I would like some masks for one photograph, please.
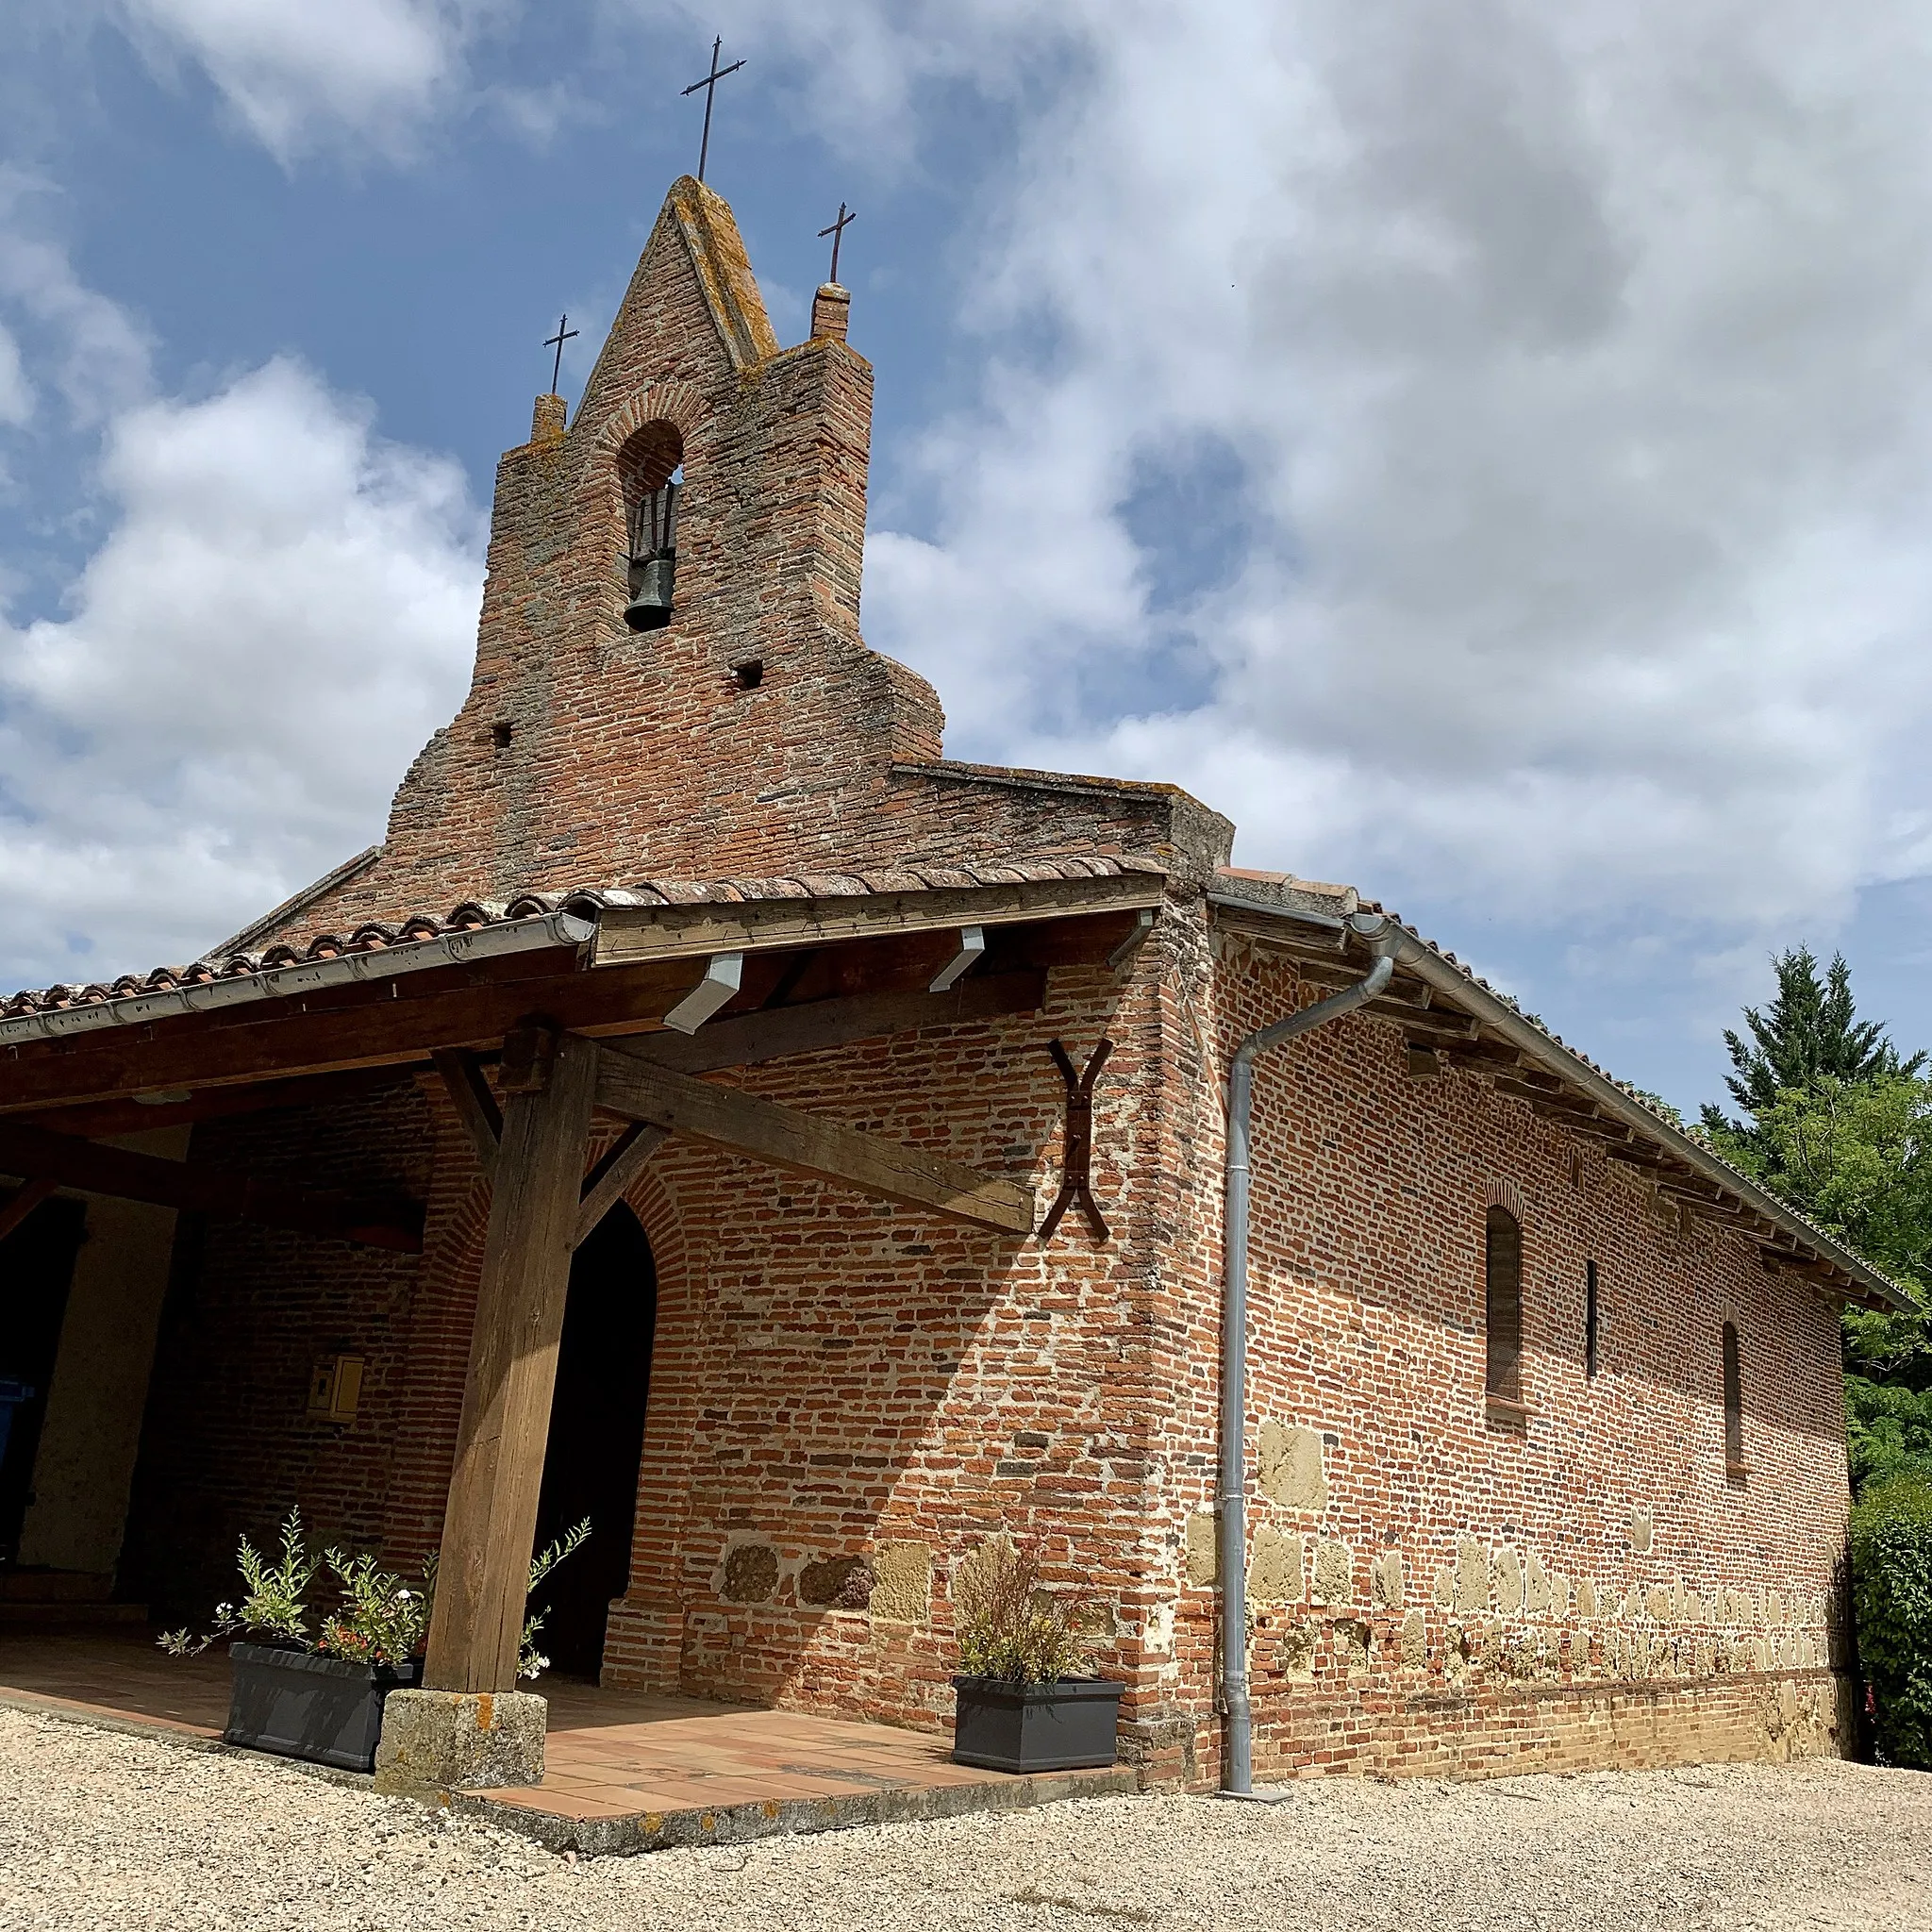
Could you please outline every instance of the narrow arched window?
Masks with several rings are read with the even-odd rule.
[[[1740,1346],[1737,1327],[1727,1320],[1722,1326],[1722,1348],[1725,1463],[1728,1472],[1740,1474],[1744,1468],[1743,1421]]]
[[[1522,1346],[1522,1235],[1519,1221],[1507,1208],[1491,1205],[1486,1218],[1486,1396],[1492,1401],[1516,1406],[1522,1405],[1521,1359]]]

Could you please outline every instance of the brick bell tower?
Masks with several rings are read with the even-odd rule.
[[[778,347],[727,203],[689,175],[673,185],[575,416],[559,395],[538,397],[531,439],[499,462],[474,681],[461,712],[423,749],[396,793],[381,857],[303,910],[303,924],[444,909],[458,901],[655,876],[768,876],[875,861],[889,826],[881,808],[893,761],[937,759],[944,717],[929,684],[864,645],[858,617],[872,398],[872,369],[845,341],[849,296],[833,283],[818,290],[809,341]]]

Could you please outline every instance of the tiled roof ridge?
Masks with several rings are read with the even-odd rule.
[[[1148,854],[1063,856],[901,866],[765,878],[738,877],[713,880],[649,878],[616,887],[580,887],[556,892],[528,892],[505,901],[466,899],[442,916],[416,910],[395,920],[368,920],[346,931],[319,933],[301,942],[279,942],[259,950],[215,954],[179,966],[158,966],[144,975],[124,974],[114,980],[25,990],[0,1000],[0,1018],[21,1017],[101,1004],[443,937],[449,933],[560,913],[591,913],[604,908],[805,900],[1142,874],[1165,876],[1167,866]]]

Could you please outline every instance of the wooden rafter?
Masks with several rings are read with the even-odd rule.
[[[656,1151],[669,1136],[665,1128],[635,1121],[585,1178],[572,1242],[574,1248],[584,1241],[627,1191]]]
[[[683,958],[593,971],[575,971],[575,956],[559,952],[330,988],[319,992],[0,1049],[0,1114],[124,1105],[135,1095],[192,1094],[198,1103],[222,1087],[278,1086],[371,1069],[426,1067],[436,1048],[492,1052],[503,1038],[534,1013],[597,1039],[655,1033],[665,1011],[688,991],[692,971]],[[762,1006],[788,974],[792,974],[791,1010],[841,999],[924,991],[949,951],[947,934],[896,936],[800,955],[762,954],[746,958],[743,997],[701,1030],[705,1035]],[[1126,911],[990,931],[986,961],[948,993],[934,994],[926,1024],[945,1024],[945,1001],[999,981],[992,1006],[965,1008],[961,1014],[991,1013],[1051,965],[1103,963],[1131,927],[1134,913]],[[173,1117],[163,1105],[141,1124],[160,1126]]]
[[[4,1240],[26,1220],[40,1205],[57,1191],[57,1184],[51,1180],[31,1179],[24,1182],[0,1208],[0,1241]]]
[[[439,1048],[431,1053],[432,1063],[470,1140],[485,1177],[494,1177],[502,1128],[501,1111],[475,1054],[458,1049]]]

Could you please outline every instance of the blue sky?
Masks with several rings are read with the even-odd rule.
[[[719,34],[748,65],[721,87],[710,180],[734,204],[781,338],[801,336],[831,213],[848,200],[854,340],[878,370],[866,629],[939,686],[954,755],[1177,779],[1238,819],[1241,860],[1355,882],[1489,974],[1612,1069],[1688,1107],[1718,1091],[1722,1026],[1767,989],[1773,947],[1844,945],[1863,1003],[1911,1045],[1931,1040],[1932,785],[1924,768],[1932,589],[1932,10],[1885,0],[1830,25],[1796,4],[1384,5],[976,0],[724,0],[706,12],[652,0],[346,0],[310,10],[257,0],[79,0],[59,13],[0,2],[0,981],[88,979],[190,956],[379,833],[390,789],[465,687],[492,464],[525,430],[558,311],[583,328],[564,362],[574,395],[671,179],[694,159],[699,108],[679,96]]]

